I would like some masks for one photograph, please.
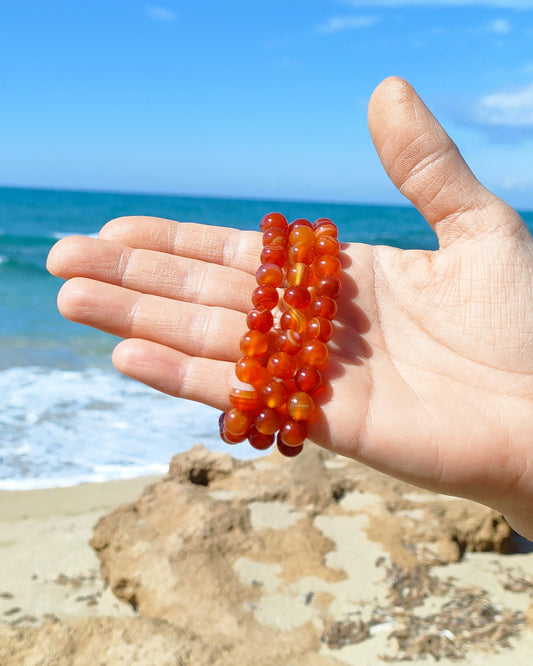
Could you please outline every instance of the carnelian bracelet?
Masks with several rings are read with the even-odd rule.
[[[337,312],[337,300],[341,287],[341,268],[337,227],[330,219],[320,218],[312,224],[307,219],[298,219],[289,224],[281,213],[270,213],[262,218],[260,228],[263,233],[261,263],[256,275],[257,286],[252,294],[253,307],[247,314],[247,331],[240,339],[241,358],[235,368],[236,380],[229,394],[231,409],[221,414],[219,422],[221,439],[230,445],[249,439],[252,448],[266,450],[277,440],[277,447],[284,456],[293,457],[301,452],[307,433],[307,422],[315,412],[315,399],[323,384],[323,372],[328,360],[328,342],[333,334],[333,321]],[[277,306],[279,315],[275,321],[273,311]],[[283,290],[281,303],[278,288]]]

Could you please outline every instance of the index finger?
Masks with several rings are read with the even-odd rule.
[[[160,218],[144,216],[114,218],[101,229],[99,236],[104,239],[118,241],[130,247],[149,249],[189,258],[199,259],[204,261],[234,268],[250,273],[256,273],[261,247],[261,233],[252,231],[243,231],[231,228],[176,221]]]

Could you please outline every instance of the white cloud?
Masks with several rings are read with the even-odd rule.
[[[513,27],[510,21],[506,19],[496,19],[489,24],[488,27],[489,32],[492,32],[498,34],[508,34],[512,31]]]
[[[482,97],[476,104],[476,118],[478,123],[486,127],[500,128],[514,130],[533,130],[533,82],[513,91],[505,91],[493,93]]]
[[[176,20],[178,17],[177,13],[163,6],[157,5],[150,5],[146,7],[146,12],[150,18],[157,20],[169,22]]]
[[[348,0],[348,4],[355,7],[403,7],[412,6],[435,7],[447,7],[470,6],[475,5],[480,6],[515,9],[533,9],[533,0]]]
[[[371,27],[377,23],[381,18],[374,16],[365,16],[361,15],[355,16],[336,16],[331,18],[325,23],[318,26],[317,31],[326,34],[330,34],[347,30],[358,29]]]

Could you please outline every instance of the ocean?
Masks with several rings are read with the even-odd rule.
[[[0,188],[0,489],[46,488],[166,472],[170,458],[200,442],[212,450],[229,451],[218,435],[218,412],[208,407],[164,395],[120,375],[111,364],[110,355],[117,340],[107,335],[64,320],[56,309],[56,294],[62,282],[47,273],[45,263],[48,251],[57,240],[71,234],[95,235],[107,220],[123,215],[148,215],[255,230],[263,214],[276,209],[291,219],[329,217],[337,223],[341,240],[390,245],[405,248],[436,249],[436,238],[418,213],[412,207],[224,199],[194,197]],[[255,455],[246,444],[231,447],[231,454],[246,459]],[[533,226],[533,212],[523,216]]]

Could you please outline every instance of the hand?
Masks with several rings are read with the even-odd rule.
[[[375,90],[369,105],[369,129],[383,165],[396,186],[420,210],[439,238],[439,251],[405,251],[359,244],[343,245],[344,283],[328,370],[329,387],[309,431],[311,441],[419,486],[483,502],[507,515],[514,528],[533,539],[533,277],[533,241],[519,215],[477,181],[442,128],[408,84],[396,78],[386,80]],[[116,348],[112,360],[120,371],[162,391],[225,409],[239,349],[238,342],[244,329],[261,245],[261,234],[145,217],[115,219],[103,228],[98,239],[74,237],[61,240],[50,252],[48,267],[52,273],[68,280],[59,293],[58,307],[65,317],[125,338]]]

